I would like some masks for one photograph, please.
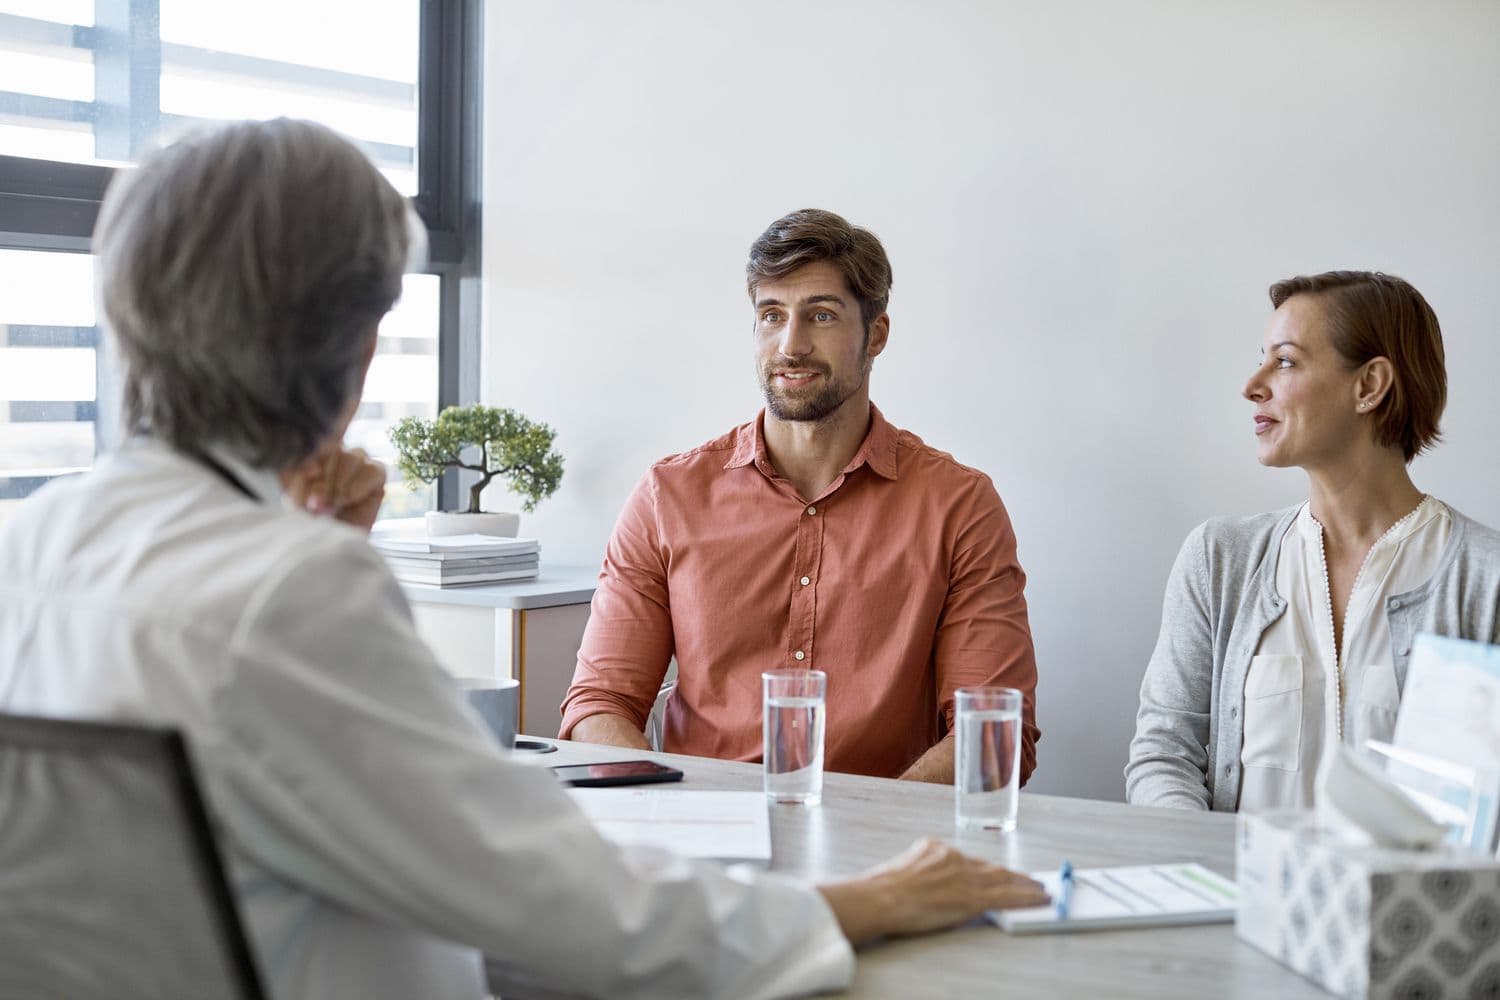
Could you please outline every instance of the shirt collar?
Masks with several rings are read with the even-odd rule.
[[[1409,537],[1439,513],[1438,505],[1430,495],[1424,494],[1418,505],[1392,525],[1372,546],[1372,552],[1384,546],[1399,543]],[[1321,547],[1323,540],[1323,525],[1311,514],[1310,501],[1305,501],[1298,512],[1296,523],[1302,537],[1310,543],[1316,543]]]
[[[211,446],[209,453],[227,468],[262,502],[279,502],[283,495],[283,488],[280,477],[274,470],[255,468],[221,448]]]
[[[198,454],[174,448],[146,434],[137,434],[128,439],[122,446],[122,451],[139,451],[164,455],[172,455],[188,462],[218,479],[222,479],[221,469],[227,472],[260,502],[275,502],[280,500],[284,493],[279,475],[273,470],[255,468],[236,456],[230,450],[218,445],[204,445]],[[207,456],[213,463],[205,462],[203,456]],[[233,484],[225,483],[233,489]]]
[[[842,472],[847,475],[862,465],[868,465],[876,474],[893,481],[898,478],[897,450],[898,432],[885,418],[877,406],[870,403],[870,426],[860,447]],[[754,420],[736,429],[734,449],[723,468],[734,469],[753,464],[768,477],[776,474],[768,458],[763,429],[764,409]]]
[[[273,470],[253,467],[226,448],[219,445],[204,445],[201,452],[227,472],[259,501],[264,503],[279,502],[283,494],[283,488],[279,475]],[[208,468],[217,476],[222,476],[220,469]]]

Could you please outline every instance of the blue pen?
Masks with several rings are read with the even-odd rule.
[[[1061,865],[1059,875],[1059,893],[1056,905],[1056,918],[1060,921],[1068,920],[1074,885],[1073,869],[1070,860],[1064,860]]]

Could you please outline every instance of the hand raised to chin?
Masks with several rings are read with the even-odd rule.
[[[310,457],[283,479],[286,495],[292,504],[315,515],[332,517],[366,531],[373,525],[383,499],[386,476],[385,466],[371,459],[363,449],[346,449],[339,443]]]

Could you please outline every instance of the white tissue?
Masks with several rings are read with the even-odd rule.
[[[1338,745],[1325,755],[1317,780],[1316,796],[1319,825],[1382,847],[1414,849],[1431,848],[1448,834],[1448,827],[1438,822],[1410,795],[1374,765],[1346,746]]]

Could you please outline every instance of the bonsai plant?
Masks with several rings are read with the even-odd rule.
[[[556,433],[546,424],[534,422],[513,410],[477,405],[447,407],[432,421],[413,416],[400,419],[389,433],[398,454],[398,467],[410,485],[435,482],[448,468],[471,470],[480,477],[469,489],[468,509],[462,514],[427,514],[429,531],[434,534],[475,533],[514,535],[520,522],[518,513],[487,514],[481,511],[481,495],[487,484],[501,476],[512,491],[522,497],[522,507],[527,513],[556,491],[563,473],[563,457],[552,448]]]

